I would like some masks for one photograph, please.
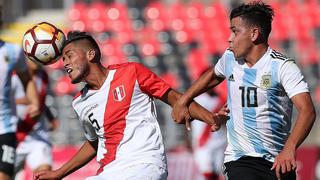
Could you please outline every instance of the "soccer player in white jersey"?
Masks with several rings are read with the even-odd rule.
[[[222,172],[223,161],[224,157],[224,153],[226,146],[227,142],[226,137],[226,130],[225,126],[221,126],[219,130],[215,132],[211,132],[210,126],[200,121],[193,121],[191,124],[192,131],[191,132],[192,147],[192,151],[195,163],[201,175],[202,180],[218,180]],[[219,111],[223,107],[226,102],[226,96],[214,90],[211,90],[207,92],[202,94],[195,98],[195,101],[205,108],[215,113]]]
[[[28,115],[27,110],[27,106],[29,103],[25,95],[21,81],[20,81],[15,74],[12,79],[12,84],[15,96],[17,107],[17,114],[20,120],[18,126],[16,134],[18,143],[16,151],[15,170],[15,174],[22,170],[26,164],[35,172],[42,170],[50,170],[52,163],[52,146],[50,138],[50,130],[53,130],[57,128],[57,119],[53,115],[49,108],[45,104],[46,97],[49,90],[49,78],[47,73],[41,66],[36,64],[31,61],[26,61],[29,68],[29,71],[35,82],[39,94],[41,115],[37,121],[35,121]]]
[[[209,70],[196,81],[175,104],[173,110],[173,118],[177,120],[184,118],[187,113],[187,106],[192,98],[214,87],[225,79],[228,87],[228,98],[227,103],[230,110],[229,115],[230,119],[226,122],[228,145],[225,152],[225,175],[228,180],[241,179],[295,179],[296,159],[296,150],[310,132],[316,116],[314,106],[308,90],[307,84],[294,60],[270,48],[268,44],[268,37],[271,31],[271,24],[273,17],[273,9],[268,5],[261,2],[245,3],[232,10],[230,16],[231,34],[228,40],[229,46],[215,67]],[[296,123],[290,133],[293,104],[297,110]]]
[[[58,169],[54,171],[41,171],[35,174],[36,179],[60,179],[75,171],[87,163],[95,156],[100,165],[97,175],[92,177],[86,178],[91,180],[98,179],[122,180],[127,179],[137,179],[142,180],[153,179],[158,180],[167,178],[167,168],[166,159],[162,137],[156,117],[156,113],[153,98],[158,98],[171,106],[182,95],[175,91],[166,83],[149,70],[139,63],[127,63],[108,66],[107,68],[103,67],[100,62],[101,53],[95,40],[89,35],[84,32],[73,31],[68,33],[66,44],[63,49],[63,60],[66,71],[70,78],[72,83],[86,82],[86,86],[81,91],[74,99],[72,104],[81,122],[87,139],[74,157]],[[211,113],[194,102],[190,106],[190,111],[193,118],[200,119],[212,125],[217,118]],[[186,122],[184,119],[178,123]]]
[[[31,103],[28,108],[29,113],[33,117],[39,116],[39,102],[35,85],[28,73],[27,67],[25,62],[25,58],[22,50],[19,46],[9,43],[0,40],[0,180],[9,180],[13,174],[14,168],[15,153],[16,143],[16,136],[15,134],[17,126],[17,118],[15,112],[15,103],[13,95],[11,92],[11,80],[14,69],[23,83],[24,88],[26,91],[28,99]],[[0,8],[0,20],[1,18],[1,6]]]

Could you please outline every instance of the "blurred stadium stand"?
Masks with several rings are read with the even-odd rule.
[[[103,56],[103,65],[130,61],[141,62],[168,82],[176,89],[183,91],[198,77],[203,70],[216,63],[220,56],[228,46],[227,41],[229,34],[229,23],[228,19],[229,9],[240,1],[199,0],[169,1],[145,0],[127,1],[123,0],[109,1],[88,0],[84,1],[66,0],[67,1],[14,0],[8,1],[0,0],[5,11],[5,16],[6,29],[1,31],[1,38],[20,44],[24,31],[34,23],[42,21],[47,21],[55,24],[66,32],[70,30],[82,30],[91,32],[99,42]],[[319,65],[320,51],[320,3],[316,0],[272,0],[268,1],[275,9],[275,15],[270,42],[271,47],[288,54],[295,59],[301,68],[310,86],[311,93],[315,103],[318,114],[320,109],[320,69]],[[50,97],[47,103],[56,113],[61,122],[61,127],[52,135],[55,145],[61,145],[78,144],[82,142],[83,136],[79,125],[71,106],[71,101],[75,92],[80,89],[82,85],[76,86],[71,84],[68,78],[64,75],[62,62],[58,62],[47,67],[50,74],[52,90]],[[184,127],[175,125],[171,119],[171,109],[165,104],[158,102],[158,116],[165,140],[166,148],[170,149],[185,143],[185,136]],[[319,115],[317,120],[304,145],[316,147],[320,145],[320,131]]]

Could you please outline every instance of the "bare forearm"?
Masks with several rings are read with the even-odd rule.
[[[190,114],[192,118],[200,120],[205,122],[211,125],[213,124],[212,120],[213,118],[213,114],[194,101],[192,99],[192,101],[189,106],[189,108]],[[161,99],[163,101],[168,104],[168,105],[173,106],[176,101],[180,98],[181,98],[182,94],[174,90],[170,89]]]
[[[293,97],[292,100],[297,109],[298,113],[297,119],[296,119],[294,127],[285,145],[285,146],[294,148],[298,148],[308,135],[314,123],[316,116],[316,114],[314,106],[311,98],[309,93],[303,93]]]
[[[26,105],[30,104],[29,100],[25,97],[21,98],[19,98],[15,100],[16,102],[16,104],[25,105]]]
[[[73,158],[57,170],[56,171],[61,175],[61,179],[62,178],[70,174],[79,169],[83,166],[85,165],[96,156],[96,151],[92,144],[91,145],[89,141],[86,141],[76,154],[76,155],[73,156]]]
[[[302,114],[303,113],[299,113],[298,118],[297,116],[296,122],[292,131],[285,145],[285,146],[289,146],[296,149],[299,147],[308,135],[310,132],[315,120],[315,116],[316,117],[314,109],[312,109],[307,112],[306,111]]]
[[[213,125],[213,120],[214,118],[212,113],[194,101],[193,100],[189,106],[189,111],[192,118],[200,120],[210,125]]]

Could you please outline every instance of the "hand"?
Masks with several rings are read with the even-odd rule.
[[[272,167],[271,170],[275,170],[277,178],[280,179],[281,179],[281,174],[283,174],[287,173],[291,171],[295,171],[297,167],[296,160],[296,149],[294,148],[286,148],[286,145],[284,148],[277,157],[276,157]]]
[[[227,104],[225,104],[216,114],[215,112],[213,117],[214,119],[212,127],[211,125],[211,130],[214,131],[218,131],[220,129],[221,125],[226,124],[226,121],[230,119],[230,116],[229,118],[228,114],[230,111],[227,106]]]
[[[191,130],[191,127],[190,122],[192,119],[192,118],[189,112],[188,106],[179,100],[174,104],[174,105],[172,109],[172,113],[171,114],[172,118],[175,122],[179,124],[184,124],[185,122],[186,128],[187,130]]]
[[[34,180],[57,180],[62,179],[58,173],[57,171],[43,170],[39,171],[34,173]]]
[[[40,116],[40,111],[39,107],[33,104],[29,104],[27,107],[27,111],[31,118],[36,119]]]

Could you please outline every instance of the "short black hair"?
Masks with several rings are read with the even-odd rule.
[[[261,31],[262,37],[265,40],[267,40],[271,31],[272,22],[274,14],[274,12],[271,6],[266,4],[261,1],[256,1],[246,4],[242,4],[238,7],[232,10],[230,16],[230,20],[237,17],[241,17],[248,25],[255,25],[259,27]]]
[[[72,31],[68,32],[66,41],[65,42],[63,48],[67,45],[71,43],[76,41],[85,39],[89,41],[94,49],[96,50],[96,60],[100,61],[101,56],[101,52],[99,47],[97,43],[93,37],[88,33],[87,32],[75,31]]]

